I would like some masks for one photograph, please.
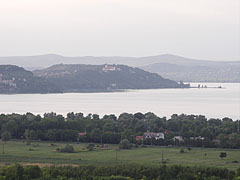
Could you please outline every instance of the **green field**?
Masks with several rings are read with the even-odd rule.
[[[82,165],[94,165],[99,164],[110,165],[126,163],[135,163],[145,165],[157,165],[161,164],[162,158],[162,151],[164,155],[164,159],[168,164],[173,165],[173,164],[195,166],[223,167],[228,168],[234,170],[240,167],[240,150],[220,149],[193,148],[190,151],[184,148],[184,153],[179,152],[181,148],[165,147],[142,147],[129,150],[122,150],[116,151],[118,145],[109,145],[107,149],[97,149],[93,151],[88,151],[84,150],[88,144],[71,144],[77,152],[75,153],[62,153],[54,151],[58,148],[63,148],[65,145],[65,143],[54,143],[53,147],[50,142],[34,142],[29,145],[20,141],[9,141],[5,146],[5,154],[0,153],[0,161],[1,165],[17,162],[22,163],[40,163],[59,164]],[[227,152],[227,157],[222,160],[219,156],[220,152]],[[0,145],[0,150],[2,149],[3,141]]]

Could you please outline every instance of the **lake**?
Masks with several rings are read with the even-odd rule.
[[[173,113],[182,114],[180,113],[200,115],[201,114],[206,116],[209,118],[217,118],[230,117],[235,120],[240,118],[240,83],[191,83],[192,86],[197,86],[199,84],[208,86],[209,88],[173,89],[162,89],[140,90],[130,90],[125,92],[103,93],[77,93],[55,94],[26,94],[4,95],[0,95],[0,113],[18,113],[22,114],[27,112],[31,112],[35,114],[43,114],[46,112],[54,112],[65,115],[69,112],[81,112],[86,115],[89,113],[95,113],[101,116],[105,114],[114,114],[118,115],[124,112],[133,113],[140,112],[144,113],[148,112],[152,112],[161,117],[165,116],[170,117]],[[224,88],[210,88],[211,87],[217,87],[221,86]]]

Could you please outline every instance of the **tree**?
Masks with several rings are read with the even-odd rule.
[[[92,116],[93,120],[99,120],[100,119],[99,116],[100,115],[94,114]]]
[[[130,149],[131,147],[131,145],[129,141],[127,140],[129,139],[125,139],[121,141],[119,145],[119,148],[122,149]]]
[[[72,120],[74,120],[75,116],[76,115],[72,112],[67,114],[67,119]]]
[[[2,141],[6,142],[4,143],[7,144],[5,143],[11,139],[11,133],[7,131],[4,131],[1,135]]]
[[[126,139],[131,140],[131,135],[132,137],[133,133],[131,129],[125,129],[122,133],[121,135],[122,139]]]
[[[15,136],[17,133],[18,126],[16,122],[13,120],[11,120],[9,121],[3,125],[2,129],[3,131],[7,131],[11,133],[12,136]]]
[[[27,142],[27,145],[30,145],[31,144],[31,140],[32,140],[36,139],[37,135],[35,131],[27,129],[26,129],[24,133],[24,136]]]
[[[40,178],[42,174],[42,172],[39,166],[33,165],[29,166],[25,166],[24,169],[24,179],[33,179]]]
[[[134,118],[141,120],[144,119],[145,116],[143,116],[145,115],[139,112],[134,114]]]
[[[2,141],[4,141],[3,145],[2,154],[6,153],[4,151],[4,143],[7,144],[5,143],[11,139],[11,136],[10,132],[6,131],[1,134]]]
[[[101,141],[102,133],[100,129],[98,128],[94,129],[91,131],[91,132],[90,136],[92,141],[98,143]]]
[[[23,179],[24,170],[23,166],[22,166],[19,164],[12,164],[8,166],[5,170],[4,175],[5,173],[5,178],[3,179],[12,180],[23,180],[24,178]]]

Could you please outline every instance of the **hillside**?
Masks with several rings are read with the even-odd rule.
[[[39,77],[44,78],[53,83],[58,84],[59,88],[65,92],[94,91],[113,91],[123,89],[143,89],[166,88],[181,88],[188,87],[187,85],[179,84],[177,82],[167,79],[163,78],[157,74],[147,72],[138,68],[134,68],[124,65],[80,65],[78,64],[74,65],[70,65],[58,64],[60,65],[55,65],[43,70],[34,71],[34,75]]]
[[[130,66],[139,67],[145,70],[150,72],[157,73],[165,78],[169,78],[178,81],[182,80],[183,81],[200,82],[198,81],[213,82],[240,82],[240,61],[220,61],[200,60],[185,58],[184,57],[167,54],[163,55],[142,57],[94,57],[90,56],[80,57],[66,57],[58,55],[52,54],[47,55],[31,56],[7,57],[0,57],[0,64],[12,64],[20,66],[30,70],[43,69],[53,65],[62,63],[65,64],[89,64],[93,65],[110,64],[124,64]]]
[[[172,79],[176,81],[195,82],[240,82],[240,63],[229,63],[223,64],[225,63],[214,64],[208,63],[210,64],[197,65],[193,64],[185,65],[180,65],[168,63],[155,63],[157,64],[153,64],[145,66],[139,67],[147,71],[160,74],[164,77],[167,78]]]
[[[51,84],[45,79],[37,77],[34,76],[33,73],[17,66],[9,65],[0,65],[0,93],[5,93],[9,94],[14,93],[47,93],[60,92],[57,87],[52,84]]]

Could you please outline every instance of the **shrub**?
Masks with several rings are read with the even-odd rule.
[[[60,150],[60,152],[69,153],[74,153],[74,149],[73,146],[67,144],[65,147]]]
[[[182,149],[181,148],[180,153],[184,153],[184,149]]]
[[[222,160],[224,158],[227,157],[227,153],[225,152],[221,152],[219,156]]]
[[[131,145],[129,141],[126,139],[125,139],[121,141],[119,145],[119,148],[122,149],[131,149]]]
[[[92,142],[91,144],[88,145],[87,148],[89,151],[93,151],[95,146]]]
[[[27,166],[25,167],[24,168],[24,173],[25,179],[33,179],[41,177],[42,173],[40,167],[38,166]]]

